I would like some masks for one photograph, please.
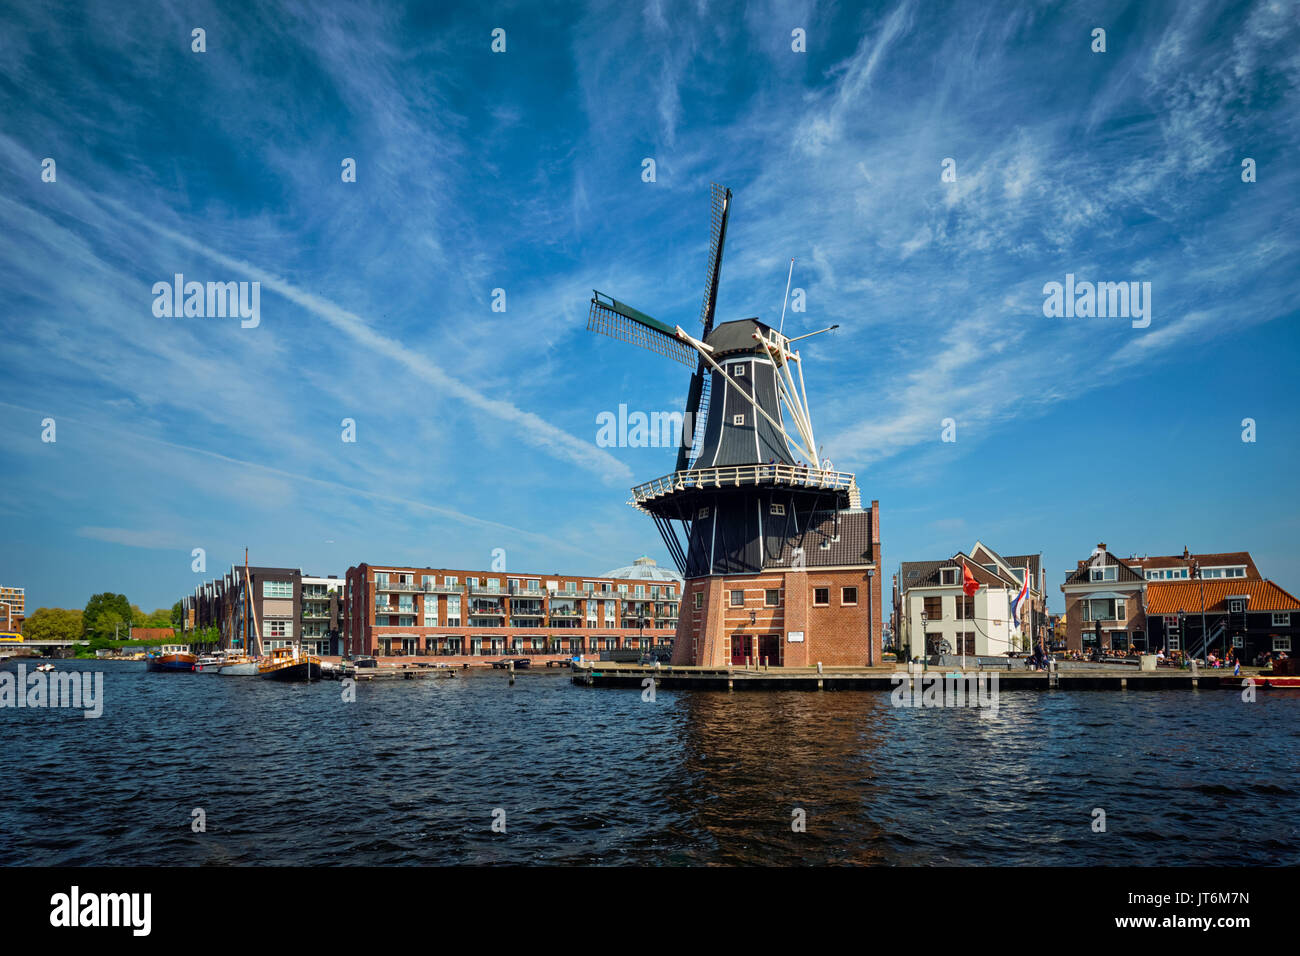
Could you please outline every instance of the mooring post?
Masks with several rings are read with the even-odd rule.
[[[821,661],[817,661],[817,675],[818,673],[817,686],[818,690],[824,690],[823,665]]]
[[[509,684],[512,685],[515,683],[515,665],[513,660],[511,660],[508,665],[509,679]]]

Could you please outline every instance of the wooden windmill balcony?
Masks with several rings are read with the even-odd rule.
[[[847,492],[850,507],[861,507],[860,493],[853,473],[826,470],[804,466],[780,464],[754,464],[747,465],[700,468],[679,471],[634,487],[628,503],[643,511],[648,510],[645,506],[659,499],[685,491],[705,491],[724,488],[754,486],[771,486]]]

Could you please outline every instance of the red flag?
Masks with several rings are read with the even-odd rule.
[[[966,596],[974,596],[980,586],[972,574],[968,566],[963,561],[962,565],[963,573],[963,591]]]

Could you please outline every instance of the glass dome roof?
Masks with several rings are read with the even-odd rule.
[[[607,578],[640,580],[658,582],[675,582],[680,583],[684,580],[675,570],[658,566],[654,560],[645,556],[636,559],[633,565],[617,568],[607,572],[603,576]]]

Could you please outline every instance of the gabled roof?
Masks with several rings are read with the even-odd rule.
[[[960,566],[964,559],[978,583],[983,587],[1007,588],[1011,583],[998,574],[990,572],[977,562],[971,556],[959,551],[951,558],[940,561],[905,562],[900,565],[900,592],[915,587],[959,586],[962,579],[958,576],[956,585],[941,585],[939,572],[941,568]],[[912,571],[917,572],[915,576],[911,576]]]
[[[1198,613],[1202,611],[1201,594],[1204,589],[1205,612],[1226,612],[1228,599],[1239,596],[1248,596],[1247,610],[1252,612],[1269,611],[1300,611],[1300,600],[1271,581],[1242,579],[1238,578],[1167,582],[1152,581],[1147,584],[1146,596],[1147,613],[1155,615],[1173,615],[1183,611],[1187,613]]]
[[[1105,566],[1116,565],[1118,569],[1115,582],[1107,582],[1112,583],[1134,582],[1141,583],[1147,581],[1144,577],[1108,550],[1104,552]],[[1079,561],[1076,570],[1067,577],[1065,584],[1092,583],[1090,577],[1089,570],[1093,565],[1091,558]]]
[[[1003,569],[1002,577],[1008,582],[1019,588],[1021,584],[1019,576],[1027,564],[1030,569],[1030,589],[1037,592],[1037,583],[1041,561],[1041,554],[1023,555],[1004,557],[986,545],[981,541],[977,540],[969,553],[973,556],[982,551],[988,554],[990,558]]]

